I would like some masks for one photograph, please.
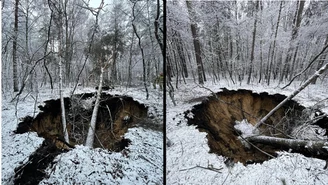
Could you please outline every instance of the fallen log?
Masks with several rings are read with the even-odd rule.
[[[280,138],[268,136],[251,136],[246,138],[249,142],[262,144],[281,147],[283,149],[287,150],[287,151],[291,149],[294,151],[292,152],[298,152],[304,154],[305,156],[314,157],[326,160],[328,157],[328,141],[321,141],[323,140],[318,141],[304,140],[296,139],[292,139]]]

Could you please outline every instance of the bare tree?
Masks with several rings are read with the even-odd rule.
[[[137,1],[136,0],[133,4],[132,11],[132,26],[135,34],[138,39],[138,45],[140,49],[142,57],[143,69],[143,82],[146,93],[146,97],[147,101],[149,97],[148,86],[147,88],[146,77],[146,66],[144,52],[143,48],[141,44],[141,38],[139,34],[138,33],[135,23],[136,16],[135,13],[135,7],[137,3]]]
[[[104,57],[106,57],[103,51],[108,49],[110,48],[105,48],[105,46],[101,44],[100,44],[98,49],[100,50],[100,55],[98,59],[100,60],[100,70],[99,83],[98,87],[97,96],[92,115],[86,141],[85,145],[89,147],[93,147],[94,140],[95,136],[96,126],[97,116],[100,103],[101,94],[102,92],[103,77],[104,69],[109,65],[109,61],[106,65],[104,60],[107,59]],[[103,9],[104,5],[104,0],[102,0],[99,7],[95,10],[92,9],[88,7],[85,8],[89,9],[96,17],[96,22],[97,24],[98,17],[101,10]],[[88,49],[88,54],[89,52],[90,54],[93,41],[93,39],[95,32],[93,32],[92,35],[92,39]]]

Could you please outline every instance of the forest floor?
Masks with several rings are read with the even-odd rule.
[[[122,152],[113,152],[99,148],[93,149],[80,145],[66,153],[62,153],[55,158],[51,168],[47,168],[44,172],[47,178],[43,179],[39,184],[92,184],[96,182],[106,184],[160,184],[163,180],[163,132],[141,127],[128,128],[128,132],[124,134],[124,138],[131,140],[131,144],[128,147],[129,153],[127,155]],[[44,139],[38,136],[33,132],[21,134],[15,134],[14,132],[22,118],[28,115],[35,117],[39,111],[37,107],[44,104],[44,100],[55,99],[59,99],[58,90],[44,90],[44,87],[39,93],[23,94],[20,101],[11,103],[12,96],[8,94],[2,94],[2,158],[1,162],[2,166],[2,184],[14,184],[15,168],[28,162],[30,155],[40,147]],[[150,93],[149,99],[146,101],[146,94],[143,88],[128,88],[118,87],[107,93],[129,96],[140,103],[145,104],[148,108],[148,113],[155,117],[159,125],[163,124],[163,105],[162,100],[163,94],[160,90],[149,89]],[[79,87],[74,94],[95,92],[95,89]],[[69,90],[65,90],[64,95],[69,96]]]
[[[246,85],[246,83],[238,84],[232,84],[231,82],[221,81],[216,83],[208,82],[202,87],[190,81],[188,84],[180,84],[178,90],[175,91],[175,99],[178,106],[174,106],[167,94],[167,117],[166,128],[168,141],[166,150],[167,160],[167,170],[166,174],[167,184],[232,184],[236,185],[255,184],[283,184],[294,185],[320,184],[325,185],[328,181],[328,169],[323,169],[326,163],[324,160],[308,157],[298,153],[291,153],[284,151],[278,152],[278,157],[263,162],[246,165],[238,162],[233,165],[226,165],[225,162],[227,158],[213,153],[209,153],[210,149],[206,132],[200,132],[194,125],[188,126],[184,113],[192,108],[214,92],[221,92],[223,87],[229,90],[247,89],[257,93],[267,92],[269,94],[280,94],[288,96],[297,88],[300,86],[300,82],[295,82],[290,86],[285,89],[281,90],[282,85],[274,84],[269,86],[260,84],[254,84]],[[319,82],[315,85],[310,85],[293,99],[305,107],[309,107],[317,104],[321,110],[328,115],[328,83]]]

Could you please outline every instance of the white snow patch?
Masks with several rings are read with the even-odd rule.
[[[130,128],[124,137],[131,140],[131,145],[126,149],[121,152],[112,152],[99,148],[93,149],[83,146],[78,146],[74,149],[66,153],[60,155],[55,158],[55,164],[45,170],[50,177],[48,179],[44,179],[40,184],[90,184],[94,183],[98,184],[161,184],[163,181],[163,134],[160,132],[156,132],[140,128]]]
[[[241,132],[241,136],[245,137],[244,138],[259,134],[259,130],[257,129],[250,123],[245,119],[241,120],[243,121],[235,121],[236,125],[235,123],[234,128]]]

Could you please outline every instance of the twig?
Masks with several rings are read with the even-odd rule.
[[[219,171],[223,169],[224,168],[219,168],[209,167],[205,167],[198,165],[195,166],[190,168],[189,168],[178,170],[181,171],[185,171],[197,168],[200,168],[212,171],[219,173],[222,173]]]
[[[155,166],[159,169],[163,169],[157,165],[149,160],[145,157],[141,155],[139,155],[139,157],[150,163]]]

